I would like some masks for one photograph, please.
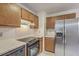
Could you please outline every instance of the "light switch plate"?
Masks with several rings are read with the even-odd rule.
[[[2,31],[1,33],[0,31],[0,37],[4,36],[3,35]]]

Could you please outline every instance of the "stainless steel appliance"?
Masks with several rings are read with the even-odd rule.
[[[64,20],[56,20],[55,26],[56,38],[56,42],[55,51],[55,55],[58,56],[63,56],[64,54]]]
[[[79,48],[79,40],[78,29],[79,31],[78,27],[79,25],[78,24],[78,20],[79,18],[75,18],[77,19],[71,19],[65,20],[65,55],[68,56],[79,56],[79,50],[78,52]]]
[[[26,48],[27,52],[26,55],[31,56],[36,56],[39,52],[40,44],[39,43],[39,39],[33,37],[30,37],[21,39],[18,40],[26,43]]]
[[[36,56],[39,52],[39,40],[34,40],[30,41],[27,45],[28,49],[27,50],[28,52],[28,56]]]
[[[65,56],[63,55],[68,56],[79,56],[79,50],[78,52],[79,48],[79,24],[78,20],[79,18],[75,18],[77,19],[65,19],[65,21],[61,20],[57,20],[56,23],[55,29],[57,34],[56,35],[56,42],[55,55],[58,56]],[[62,32],[63,35],[61,35]]]

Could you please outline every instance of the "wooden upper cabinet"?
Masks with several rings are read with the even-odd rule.
[[[22,13],[21,18],[23,19],[32,23],[33,23],[34,19],[34,15],[28,11],[22,8],[21,11],[21,15]]]
[[[22,8],[21,9],[21,18],[25,20],[29,21],[29,12],[26,10]]]
[[[34,15],[33,23],[35,24],[30,26],[32,29],[38,29],[39,27],[39,23],[38,16]]]
[[[70,13],[72,14],[68,14],[57,16],[56,15],[56,20],[60,20],[69,19],[76,18],[76,13]]]
[[[21,11],[21,15],[22,13],[21,18],[32,23],[34,23],[34,25],[30,25],[31,28],[38,28],[39,24],[38,26],[39,23],[38,18],[39,17],[26,10],[22,8]]]
[[[72,14],[67,14],[65,15],[65,19],[69,19],[76,18],[76,13],[70,13]]]
[[[15,4],[9,4],[7,3],[3,4],[4,3],[0,4],[0,26],[6,26],[15,27],[19,27],[21,22],[21,14],[20,10],[21,10],[19,6]]]
[[[34,15],[33,14],[29,12],[29,19],[31,23],[34,23]]]
[[[56,16],[56,20],[64,20],[65,19],[65,15],[59,15],[61,16]]]
[[[46,20],[46,29],[54,29],[55,27],[55,22],[56,18],[54,17],[47,17]]]
[[[34,25],[35,23],[34,28],[38,28],[39,27],[39,23],[38,16],[35,15],[34,18]]]

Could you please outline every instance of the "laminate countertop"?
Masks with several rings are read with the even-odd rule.
[[[1,55],[12,50],[17,48],[18,47],[23,46],[21,45],[26,45],[26,43],[18,41],[14,39],[2,39],[4,40],[0,40],[0,55]]]

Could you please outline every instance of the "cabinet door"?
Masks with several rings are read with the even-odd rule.
[[[9,4],[7,3],[3,4],[4,3],[0,4],[0,25],[3,26],[9,26],[13,27],[11,26],[15,27],[19,27],[20,26],[21,18],[21,11],[20,7],[15,4]]]
[[[29,12],[26,10],[22,8],[21,11],[21,18],[28,21],[29,19]]]
[[[34,15],[33,14],[29,12],[28,16],[29,14],[29,21],[32,23],[34,23]]]
[[[46,20],[46,29],[52,29],[53,28],[54,30],[55,24],[55,17],[47,17]]]
[[[38,28],[39,26],[39,21],[38,16],[35,15],[34,20],[34,24],[35,24],[34,28]]]
[[[45,37],[45,50],[51,52],[55,52],[55,39],[52,37]]]
[[[59,15],[61,16],[56,16],[56,20],[64,20],[65,19],[65,15]]]
[[[76,18],[76,13],[70,13],[72,14],[67,14],[65,15],[65,19],[69,19]]]
[[[38,16],[34,15],[34,18],[32,23],[34,23],[34,25],[29,26],[33,29],[38,29],[39,25],[39,23]]]
[[[57,16],[56,15],[56,20],[60,20],[69,19],[76,18],[76,13],[70,13],[72,14],[68,14]]]
[[[33,23],[34,19],[34,15],[28,11],[22,8],[21,11],[21,18],[32,23]]]

